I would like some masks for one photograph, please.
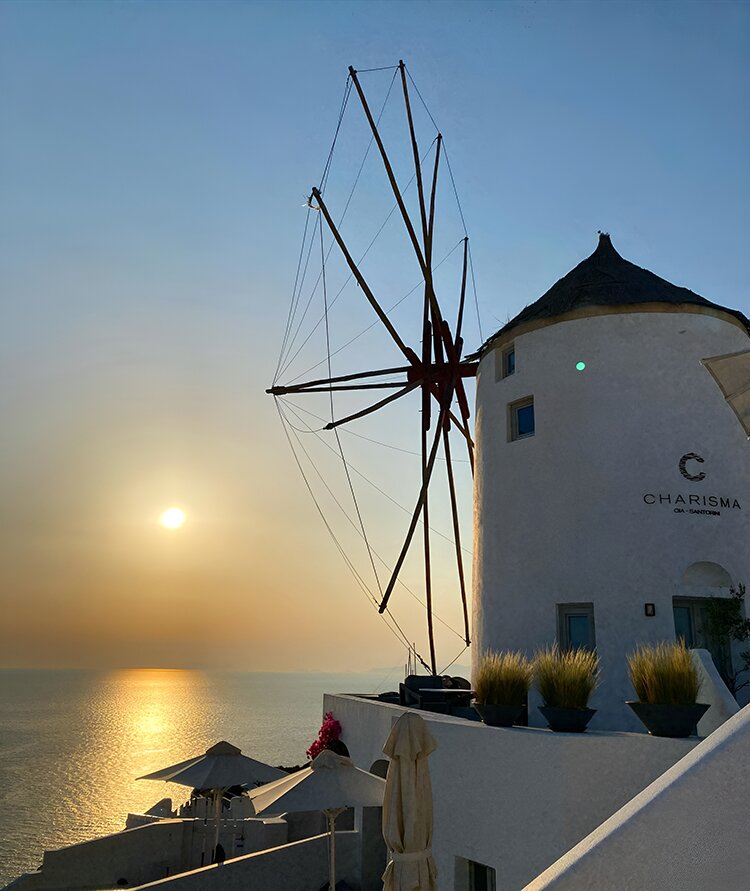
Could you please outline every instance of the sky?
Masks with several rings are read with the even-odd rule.
[[[742,2],[81,2],[5,2],[0,3],[0,664],[7,666],[140,666],[267,670],[361,670],[404,663],[405,645],[379,617],[336,549],[300,474],[268,388],[279,358],[307,211],[303,205],[328,156],[350,64],[360,70],[406,63],[445,140],[471,243],[477,298],[465,331],[470,350],[594,250],[597,230],[607,230],[622,256],[714,301],[749,313],[750,4]],[[372,542],[391,565],[418,493],[419,404],[403,402],[342,433]],[[349,506],[339,510],[323,479],[342,500],[341,464],[317,430],[329,407],[308,402],[289,417],[298,429],[297,453],[327,518],[364,578],[370,570]],[[436,601],[439,661],[465,660],[445,494],[435,500]],[[365,266],[388,304],[420,282],[395,219]],[[346,236],[361,254],[391,205],[375,153],[370,154],[347,221]],[[332,207],[341,210],[367,141],[360,107],[349,101],[327,188]],[[331,317],[331,344],[340,346],[374,320],[332,254],[329,284],[343,295]],[[418,564],[411,560],[392,610],[406,637],[426,648]],[[383,330],[375,328],[336,358],[335,373],[388,366],[396,355]],[[438,207],[441,258],[462,238],[463,230],[447,177]],[[382,122],[402,185],[410,162],[398,106],[390,101]],[[463,452],[456,461],[466,560],[471,549],[471,480]],[[284,373],[297,376],[326,358],[321,326]],[[408,342],[418,347],[420,331],[409,300],[393,315]],[[375,108],[383,101],[391,71],[361,75]],[[455,251],[441,269],[443,293],[455,295],[459,256]],[[184,527],[168,531],[157,520],[173,504],[185,511]],[[319,316],[320,288],[300,329],[300,344]],[[426,112],[416,102],[425,151],[435,134]]]

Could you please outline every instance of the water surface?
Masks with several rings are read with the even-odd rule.
[[[128,812],[141,812],[166,795],[180,802],[190,794],[186,787],[151,781],[136,782],[136,777],[201,753],[222,738],[240,747],[244,753],[274,765],[304,763],[306,751],[320,727],[323,692],[372,692],[394,681],[380,674],[323,674],[219,673],[141,669],[109,671],[0,670],[0,886],[22,872],[39,866],[43,851],[122,829]]]

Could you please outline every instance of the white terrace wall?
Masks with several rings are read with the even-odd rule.
[[[605,889],[615,891],[736,891],[750,887],[750,867],[747,856],[750,816],[750,705],[746,707],[530,884],[524,891],[578,891],[582,889]]]
[[[694,747],[699,740],[658,739],[642,733],[588,732],[581,734],[556,734],[542,728],[492,728],[476,722],[421,712],[437,742],[437,749],[430,757],[435,819],[433,846],[441,891],[459,890],[453,881],[457,857],[487,865],[496,870],[498,891],[517,891],[626,803]],[[342,736],[357,766],[367,769],[383,758],[382,748],[396,719],[406,710],[400,707],[344,695],[325,695],[324,711],[332,711],[342,726]]]
[[[592,729],[638,729],[637,721],[623,702],[633,697],[626,673],[626,654],[636,643],[675,638],[672,597],[727,596],[729,582],[750,582],[750,443],[710,374],[700,365],[701,358],[748,348],[748,334],[724,317],[678,312],[629,312],[564,321],[514,336],[511,330],[480,362],[477,386],[476,437],[474,600],[474,660],[486,649],[519,649],[530,652],[557,639],[557,603],[593,603],[596,647],[601,657],[603,681],[591,704],[598,709]],[[535,434],[509,442],[508,405],[531,395],[535,404]],[[512,341],[515,349],[515,374],[500,377],[502,350]],[[644,604],[655,603],[655,616],[645,615]],[[575,370],[578,361],[587,363],[584,371]]]
[[[13,891],[51,891],[55,889],[101,888],[115,885],[122,879],[131,887],[196,868],[209,861],[215,840],[215,828],[211,820],[158,820],[154,819],[123,831],[44,853],[41,869],[19,877],[13,885]],[[228,858],[258,851],[284,844],[287,840],[289,826],[282,818],[255,818],[242,821],[222,820],[219,838]],[[138,819],[139,815],[129,815],[131,824]],[[142,820],[148,820],[148,816],[140,815]]]
[[[41,870],[22,875],[11,884],[13,891],[52,891],[56,889],[78,889],[115,887],[122,878],[131,887],[160,878],[183,867],[189,832],[185,833],[186,824],[178,820],[168,820],[139,827],[44,853]]]
[[[210,866],[143,886],[139,891],[233,891],[314,891],[328,883],[328,835],[321,835],[313,838],[295,842],[266,851],[241,857],[219,865]],[[345,881],[356,891],[360,888],[359,873],[360,840],[357,832],[336,832],[336,845],[337,881]]]

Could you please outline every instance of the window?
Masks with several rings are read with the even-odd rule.
[[[534,402],[533,397],[527,397],[521,400],[510,404],[508,408],[509,412],[509,441],[525,438],[534,435],[535,428]]]
[[[515,346],[511,343],[499,349],[495,353],[495,382],[499,381],[514,374],[516,365]]]
[[[470,881],[469,888],[473,891],[496,891],[496,874],[494,869],[476,862],[470,861]]]
[[[732,673],[731,643],[727,635],[724,639],[717,639],[709,635],[706,630],[706,607],[712,598],[673,598],[673,612],[676,637],[683,639],[689,648],[701,648],[709,651],[718,670],[725,679]]]
[[[505,349],[502,354],[502,378],[507,377],[515,373],[515,349],[514,345],[511,345]]]
[[[455,857],[454,888],[458,891],[497,891],[496,876],[495,869],[480,863],[460,857]]]
[[[558,640],[560,648],[564,650],[577,649],[595,650],[594,608],[592,603],[568,603],[566,604],[558,604]]]

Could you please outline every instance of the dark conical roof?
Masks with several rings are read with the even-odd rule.
[[[738,311],[719,306],[686,288],[674,285],[651,272],[623,259],[613,246],[609,234],[601,232],[596,250],[556,283],[535,302],[527,306],[514,318],[488,339],[479,352],[480,354],[500,335],[523,324],[554,318],[586,307],[611,307],[642,304],[671,304],[677,306],[699,306],[721,310],[737,318],[750,334],[750,320]]]

